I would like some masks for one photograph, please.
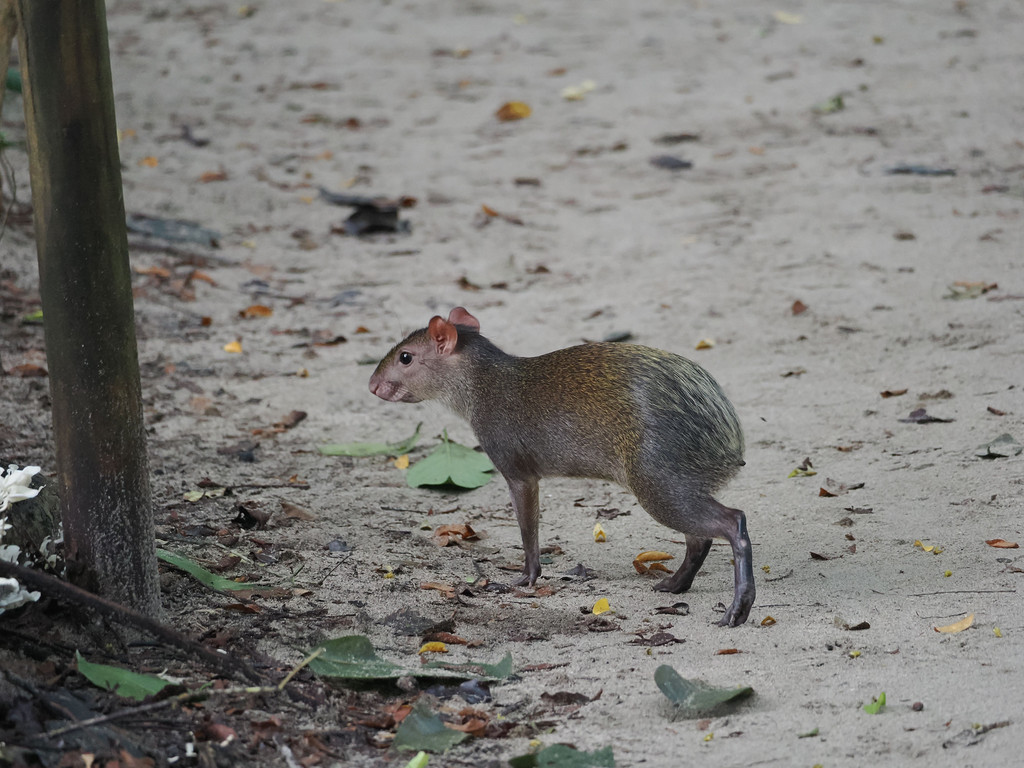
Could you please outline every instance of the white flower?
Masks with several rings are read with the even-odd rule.
[[[30,466],[20,470],[17,465],[12,464],[0,477],[0,512],[6,511],[12,503],[35,497],[39,493],[39,489],[33,489],[29,487],[32,476],[40,472],[41,468],[37,466]]]
[[[30,602],[37,601],[41,595],[38,591],[30,592],[24,589],[17,580],[10,578],[0,578],[0,615],[6,610],[15,608]]]

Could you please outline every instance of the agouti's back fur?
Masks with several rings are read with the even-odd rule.
[[[725,537],[733,546],[736,576],[735,599],[720,623],[734,626],[745,621],[755,596],[749,543],[743,512],[722,506],[712,496],[743,466],[743,434],[734,409],[714,379],[702,367],[678,355],[643,346],[603,343],[579,345],[536,357],[520,358],[505,353],[479,333],[479,322],[463,308],[455,308],[447,320],[435,316],[427,327],[411,334],[388,353],[370,379],[370,390],[385,400],[408,402],[439,399],[470,423],[484,451],[507,480],[523,538],[525,565],[521,584],[533,584],[540,573],[538,535],[538,479],[547,476],[588,477],[614,481],[629,489],[656,520],[687,535],[687,555],[676,573],[654,588],[678,593],[689,588],[715,537]]]

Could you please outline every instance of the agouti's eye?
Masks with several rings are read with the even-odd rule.
[[[408,365],[412,363],[413,358],[412,354],[406,351],[400,353],[398,358],[399,362],[403,365]]]

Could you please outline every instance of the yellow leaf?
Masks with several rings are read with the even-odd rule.
[[[674,559],[674,556],[668,553],[660,551],[643,551],[635,559],[641,562],[646,562],[667,560]]]
[[[761,621],[761,626],[771,626],[777,623],[775,619],[772,616],[768,615]]]
[[[603,528],[600,523],[596,523],[593,530],[594,541],[599,543],[606,542],[606,534]]]
[[[858,650],[851,650],[849,653],[850,658],[858,658],[861,654],[862,653]]]
[[[425,643],[418,651],[419,654],[428,653],[447,653],[448,651],[447,646],[442,642],[435,642],[437,641]]]
[[[511,101],[503,105],[496,111],[496,117],[502,121],[513,121],[523,119],[529,117],[532,113],[531,108],[525,103],[517,101]]]
[[[609,601],[605,598],[600,598],[594,605],[591,612],[595,615],[599,615],[607,612],[611,610]]]
[[[768,565],[763,565],[762,568],[763,572],[767,574],[770,573],[770,566]]]
[[[946,570],[943,575],[943,576],[947,578],[952,576],[952,571],[948,570]]]
[[[562,89],[561,93],[562,99],[573,101],[582,100],[585,95],[596,88],[596,84],[591,80],[587,80],[577,85],[569,85]]]
[[[394,466],[398,469],[406,469],[410,466],[410,462],[408,454],[404,454],[394,459]]]
[[[703,737],[704,742],[709,742],[713,739],[714,735],[713,732],[709,732],[708,734]]]
[[[715,345],[715,341],[710,338],[704,338],[699,341],[696,345],[695,349],[697,350],[712,349]]]
[[[229,353],[236,354],[241,354],[243,350],[242,351],[242,346],[240,341],[236,340],[229,343],[223,347],[224,351]]]
[[[148,156],[141,159],[138,164],[143,167],[147,167],[152,168],[158,166],[159,162],[158,158],[152,156]]]
[[[949,625],[941,627],[932,627],[937,632],[945,634],[953,634],[961,632],[973,625],[974,619],[974,614],[972,613],[959,621]]]
[[[1002,637],[1002,633],[1001,631],[998,627],[994,627],[993,630],[994,633],[997,638],[1001,638]]]
[[[804,19],[802,15],[779,10],[775,10],[772,15],[775,20],[781,23],[789,25],[797,25],[802,24]]]

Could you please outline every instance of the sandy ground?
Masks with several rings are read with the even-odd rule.
[[[242,533],[244,552],[266,542],[293,557],[265,567],[265,580],[293,580],[314,593],[287,606],[297,614],[319,607],[334,622],[274,621],[260,648],[291,665],[324,634],[366,633],[389,659],[414,664],[421,639],[399,635],[384,619],[404,606],[436,621],[454,616],[455,631],[479,646],[450,648],[453,660],[496,660],[510,650],[517,666],[556,664],[494,688],[493,714],[548,723],[533,736],[590,750],[611,745],[618,766],[1011,765],[1024,738],[1024,618],[1019,550],[990,548],[986,539],[1021,540],[1022,457],[979,460],[975,448],[1006,432],[1024,441],[1024,206],[1023,9],[1015,2],[636,2],[307,2],[170,5],[113,1],[107,6],[128,212],[195,220],[222,233],[219,250],[179,246],[204,258],[134,250],[140,347],[160,534],[169,546],[211,561],[221,556],[213,542],[182,536],[189,526],[231,527],[236,498],[185,504],[180,496],[206,477],[231,486],[301,479],[310,488],[250,488],[237,494],[275,509],[280,498],[315,513],[313,523],[276,519],[263,531]],[[759,594],[748,624],[732,630],[713,626],[733,587],[728,547],[716,546],[690,593],[681,598],[655,593],[630,562],[643,549],[682,553],[679,535],[654,523],[627,493],[605,482],[554,480],[542,484],[542,546],[558,545],[538,593],[489,594],[454,601],[420,583],[511,579],[522,555],[503,480],[460,495],[410,489],[389,459],[327,459],[314,449],[327,442],[402,438],[424,421],[423,456],[441,431],[473,445],[470,428],[435,405],[389,405],[369,395],[367,367],[408,331],[456,305],[469,307],[493,342],[516,354],[534,354],[617,333],[694,358],[729,392],[746,430],[747,466],[720,498],[747,511]],[[661,663],[717,686],[752,685],[755,697],[726,717],[674,720],[652,677]],[[414,198],[410,235],[355,238],[334,233],[349,212],[316,199],[318,189]],[[0,433],[6,453],[50,465],[44,388],[35,380],[4,377],[0,385],[13,411]],[[431,765],[499,765],[528,749],[527,735],[468,741]],[[8,231],[2,246],[7,277],[30,292],[35,278],[33,245],[25,228]],[[40,332],[5,316],[1,352],[5,369],[39,358]],[[437,548],[424,526],[468,522],[486,538],[463,548]],[[544,709],[539,694],[558,690],[601,696],[573,712]],[[611,632],[589,632],[580,611],[605,596],[613,608]],[[355,765],[403,765],[409,756],[362,748],[345,761]],[[997,285],[976,298],[946,299],[956,280]],[[287,432],[253,435],[297,408],[309,416]],[[494,114],[508,100],[528,103],[530,118],[502,123]],[[217,452],[243,440],[258,441],[253,464]],[[630,642],[661,629],[684,642],[652,648]],[[609,541],[593,542],[595,514],[610,507],[629,514],[602,521]],[[888,170],[905,164],[955,171],[955,175],[893,175]],[[687,171],[656,168],[649,159],[666,153],[694,163]],[[579,562],[595,572],[584,584],[556,578]],[[901,423],[919,407],[949,423]],[[691,606],[688,617],[654,613],[679,598]],[[827,482],[864,486],[830,498],[818,495]],[[860,708],[884,690],[889,704],[875,717]],[[934,631],[969,615],[974,626],[958,635]],[[596,86],[574,102],[560,92],[589,80]],[[254,302],[273,308],[270,318],[239,317]],[[183,611],[183,581],[168,596],[168,611]],[[247,619],[204,612],[207,627]],[[654,140],[676,133],[697,138],[668,147]],[[807,457],[816,476],[787,477]],[[341,557],[326,550],[335,538],[352,548]],[[180,140],[183,124],[207,146]],[[815,111],[839,95],[844,109]],[[179,285],[198,263],[204,276]],[[243,354],[222,351],[237,338]]]

